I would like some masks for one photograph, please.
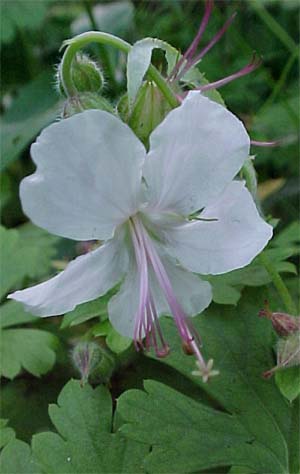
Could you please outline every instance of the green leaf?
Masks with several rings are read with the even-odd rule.
[[[300,253],[300,222],[298,221],[293,222],[280,232],[272,241],[272,245],[275,247],[288,248],[292,252],[292,256]]]
[[[296,399],[300,392],[300,369],[299,365],[294,367],[289,367],[285,369],[280,370],[276,372],[275,377],[276,383],[282,394],[291,402]]]
[[[21,304],[14,301],[8,301],[1,306],[0,326],[1,330],[0,344],[1,360],[0,374],[8,378],[13,379],[24,369],[34,375],[39,376],[49,371],[54,365],[56,358],[55,351],[58,346],[58,338],[49,332],[37,329],[21,328],[11,328],[11,327],[32,322],[36,322],[37,318],[26,312]],[[5,268],[5,272],[1,272],[1,283],[0,298],[4,297],[10,289],[20,286],[26,277],[31,279],[38,278],[48,272],[51,267],[51,259],[56,253],[55,245],[57,238],[52,236],[30,224],[26,224],[18,229],[6,229],[0,226],[1,255],[3,268]]]
[[[169,365],[201,387],[214,401],[219,410],[208,408],[173,390],[156,382],[148,382],[144,385],[147,393],[128,391],[119,398],[119,409],[122,415],[129,423],[122,427],[122,432],[132,439],[152,444],[152,450],[145,461],[148,472],[159,473],[192,473],[207,469],[215,469],[222,466],[241,466],[259,473],[272,473],[276,474],[289,472],[288,444],[290,437],[291,410],[272,380],[265,381],[261,376],[263,370],[273,364],[273,332],[267,321],[257,318],[257,313],[264,295],[256,290],[248,293],[236,309],[213,306],[200,317],[194,319],[196,327],[202,337],[205,357],[214,359],[216,368],[220,370],[220,375],[214,378],[207,385],[191,374],[194,368],[194,358],[185,356],[180,349],[180,343],[173,320],[165,319],[163,329],[167,340],[173,350],[168,358],[163,359],[164,364]]]
[[[75,309],[68,313],[64,315],[61,325],[61,329],[74,326],[82,323],[94,318],[107,317],[107,305],[109,297],[105,296],[96,299],[92,301],[78,305]]]
[[[15,439],[7,444],[3,450],[0,457],[0,470],[2,474],[41,474],[40,470],[32,460],[31,457],[30,448],[25,442]]]
[[[131,108],[141,84],[142,86],[143,79],[151,63],[151,58],[153,49],[157,48],[165,51],[168,66],[168,70],[171,70],[174,66],[179,56],[179,52],[173,47],[167,43],[159,39],[151,38],[145,38],[136,42],[131,49],[128,55],[127,68],[127,86],[129,107]]]
[[[50,405],[49,412],[52,421],[58,433],[48,432],[35,435],[32,441],[32,454],[30,458],[30,446],[20,442],[19,446],[14,445],[14,451],[10,447],[12,443],[7,444],[6,452],[1,454],[2,472],[18,473],[25,471],[16,469],[15,459],[19,459],[21,455],[25,455],[25,459],[38,465],[41,472],[71,474],[93,473],[97,474],[104,473],[143,473],[142,461],[148,449],[147,445],[126,440],[119,432],[112,432],[112,402],[109,392],[105,386],[99,386],[94,390],[88,385],[82,387],[78,381],[70,380],[59,395],[57,405]]]
[[[7,426],[8,420],[2,419],[0,419],[0,448],[1,448],[7,444],[15,438],[15,433],[13,429]]]
[[[24,306],[20,303],[15,301],[9,301],[1,305],[0,318],[0,328],[5,328],[17,325],[29,323],[38,321],[40,319],[37,317],[32,315],[24,310]]]
[[[8,378],[12,379],[18,375],[23,368],[35,376],[39,376],[48,372],[53,366],[56,359],[55,350],[58,344],[58,340],[56,336],[46,331],[35,329],[19,328],[17,329],[6,329],[2,331],[1,336],[0,350],[1,354],[1,363],[0,374]]]
[[[114,329],[108,319],[104,321],[99,323],[93,327],[93,334],[95,337],[102,336],[106,336],[106,343],[110,350],[117,354],[123,352],[130,347],[132,343],[132,339],[125,337],[121,335]]]
[[[4,296],[11,290],[23,284],[24,277],[28,277],[32,279],[37,279],[47,274],[51,267],[51,260],[56,254],[55,245],[59,238],[50,235],[41,229],[37,228],[31,224],[26,224],[16,229],[6,229],[0,226],[0,251],[3,268],[5,268],[5,272],[1,272],[0,299]]]
[[[26,255],[24,251],[20,246],[21,242],[17,230],[8,230],[0,226],[0,252],[3,266],[6,270],[5,272],[1,272],[0,300],[12,288],[25,277],[28,271],[26,264],[23,266],[24,259]]]
[[[18,96],[14,100],[12,104],[1,120],[1,134],[2,156],[0,167],[1,172],[12,162],[19,157],[20,153],[24,150],[42,129],[57,118],[59,111],[59,105],[58,98],[53,86],[53,73],[45,72],[31,82],[20,88]]]
[[[229,272],[223,275],[210,276],[203,276],[202,278],[210,282],[213,290],[213,301],[219,304],[229,304],[236,305],[240,298],[242,289],[247,286],[256,287],[265,285],[271,282],[271,278],[265,267],[263,267],[258,256],[247,267]],[[285,246],[279,247],[272,248],[268,247],[264,252],[273,263],[276,269],[280,273],[288,273],[295,274],[298,273],[294,264],[285,260],[294,254],[293,249]]]

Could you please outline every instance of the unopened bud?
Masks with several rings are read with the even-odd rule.
[[[72,355],[73,363],[81,375],[81,383],[83,384],[89,381],[93,383],[107,383],[118,365],[118,362],[112,353],[108,350],[95,342],[89,341],[81,341],[73,348]]]
[[[114,108],[107,99],[95,93],[87,92],[70,98],[66,101],[64,106],[63,113],[63,118],[66,118],[89,109],[103,110],[113,114],[115,112]]]
[[[93,371],[97,368],[101,361],[102,357],[101,349],[97,343],[92,342],[82,341],[77,344],[74,348],[72,352],[72,359],[75,366],[80,373],[82,383],[86,383]]]
[[[299,365],[300,363],[300,331],[291,333],[288,337],[279,339],[277,345],[277,365],[271,369],[267,371],[262,374],[264,378],[270,378],[277,370]]]
[[[259,314],[260,317],[265,317],[271,321],[274,329],[279,336],[286,336],[300,330],[300,317],[293,316],[286,313],[276,312],[271,312],[267,301],[265,301],[265,308],[260,311]]]
[[[171,109],[170,106],[154,82],[150,81],[144,82],[139,91],[131,110],[129,107],[127,94],[123,96],[120,100],[117,108],[121,118],[124,120],[147,147],[150,134],[162,121]]]
[[[104,78],[103,73],[100,67],[96,62],[92,60],[86,55],[77,55],[71,66],[71,73],[73,82],[75,87],[78,92],[93,92],[98,93],[102,90],[104,83]]]

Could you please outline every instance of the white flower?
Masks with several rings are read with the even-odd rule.
[[[261,219],[250,194],[242,182],[233,180],[249,154],[249,138],[242,123],[225,108],[196,92],[191,92],[181,106],[173,110],[151,135],[149,154],[128,126],[112,115],[103,111],[89,110],[46,128],[31,149],[32,157],[37,166],[36,172],[22,181],[20,194],[24,211],[35,224],[57,235],[80,241],[96,239],[107,242],[95,250],[72,261],[65,270],[50,280],[27,289],[13,293],[9,297],[21,302],[35,315],[52,316],[70,311],[77,305],[100,297],[124,278],[120,290],[109,302],[108,310],[111,323],[122,335],[132,337],[138,347],[154,346],[157,354],[162,356],[169,352],[157,319],[163,313],[172,314],[183,341],[196,356],[207,376],[207,369],[199,350],[198,337],[188,317],[201,313],[210,303],[212,298],[210,285],[195,274],[221,274],[247,265],[265,246],[272,234],[272,228]],[[201,220],[191,220],[186,217],[196,213]]]

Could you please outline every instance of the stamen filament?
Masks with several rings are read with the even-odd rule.
[[[151,240],[147,233],[138,219],[134,218],[135,229],[139,239],[139,241],[144,243],[146,254],[152,266],[160,286],[163,291],[173,316],[180,335],[183,341],[191,347],[198,361],[198,365],[203,369],[203,373],[207,371],[207,366],[200,352],[199,347],[201,344],[200,338],[186,316],[174,293],[171,282]]]
[[[261,147],[274,147],[279,146],[282,144],[282,140],[267,141],[263,141],[251,140],[250,143],[251,145]]]
[[[206,0],[204,16],[203,17],[200,26],[196,35],[190,46],[177,63],[169,76],[169,80],[175,79],[179,70],[186,60],[192,61],[192,59],[195,53],[204,32],[209,21],[210,16],[213,8],[213,0]]]
[[[137,231],[137,227],[133,223],[130,223],[130,227],[134,249],[140,277],[140,295],[138,309],[135,317],[134,340],[136,350],[144,349],[143,339],[145,335],[146,350],[150,350],[151,341],[156,353],[158,357],[162,357],[168,354],[169,350],[168,346],[164,339],[160,328],[154,303],[149,286],[148,264],[145,246],[141,234]],[[156,335],[156,331],[159,337],[160,343],[159,345]]]
[[[142,338],[142,331],[144,323],[144,319],[143,315],[147,304],[148,292],[148,271],[147,260],[144,246],[139,241],[138,235],[136,233],[134,227],[130,224],[132,239],[136,258],[140,277],[140,290],[139,292],[140,296],[138,308],[137,313],[135,320],[134,335],[134,339],[137,350],[139,346],[143,347]],[[147,333],[146,329],[144,326],[145,333]]]
[[[214,82],[205,85],[198,88],[196,89],[201,91],[205,91],[218,88],[223,86],[230,82],[231,82],[252,72],[260,66],[261,62],[259,59],[257,62],[256,57],[254,53],[252,60],[250,60],[252,61],[239,71],[224,78]]]
[[[193,60],[189,61],[187,61],[187,63],[180,73],[177,77],[178,81],[188,70],[199,62],[205,55],[221,38],[230,26],[232,23],[236,15],[236,12],[234,12],[225,23],[222,28],[221,28],[210,42],[201,51]]]

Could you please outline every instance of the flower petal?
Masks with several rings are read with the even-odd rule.
[[[199,217],[206,219],[218,219],[211,221],[200,221],[179,225],[170,226],[164,230],[163,237],[167,243],[168,251],[179,260],[184,267],[194,272],[202,274],[221,274],[235,269],[244,267],[252,261],[254,257],[260,253],[272,236],[272,227],[260,217],[252,197],[242,182],[233,181],[214,204],[207,207]]]
[[[144,166],[144,176],[149,188],[149,198],[150,206],[157,209],[173,211],[186,216],[204,207],[217,197],[230,182],[242,166],[249,153],[249,138],[242,122],[224,107],[197,92],[190,92],[183,104],[169,113],[164,121],[155,129],[150,138],[150,151]]]
[[[202,312],[210,303],[212,299],[211,287],[207,282],[203,281],[197,276],[183,269],[167,256],[161,259],[173,286],[174,293],[187,316],[194,316]],[[124,336],[131,338],[134,336],[135,318],[137,312],[139,300],[139,277],[137,265],[132,257],[131,266],[119,292],[112,297],[108,305],[109,318],[112,324],[117,331]],[[158,282],[152,269],[149,268],[150,282],[150,288],[158,316],[164,315],[171,315],[170,309],[162,290],[159,286]]]
[[[111,298],[108,304],[108,312],[110,321],[116,330],[122,335],[133,339],[135,322],[135,318],[139,304],[140,286],[140,281],[138,269],[134,258],[130,258],[130,263],[129,270],[121,287],[118,293]]]
[[[187,271],[177,264],[169,257],[163,257],[161,260],[169,277],[175,295],[178,302],[187,316],[194,316],[201,313],[204,309],[208,307],[212,300],[212,292],[210,284],[207,282],[202,280],[199,276]],[[158,285],[156,280],[152,277],[153,271],[151,274],[151,288],[153,292],[157,311],[159,315],[166,314],[172,315],[161,289]]]
[[[74,309],[77,305],[94,299],[104,294],[111,288],[117,284],[126,270],[128,263],[128,255],[124,247],[120,246],[120,238],[116,237],[99,248],[87,254],[78,257],[67,266],[65,270],[49,280],[27,289],[10,294],[8,298],[18,301],[24,304],[27,310],[36,315],[44,317],[63,314]]]
[[[37,166],[36,172],[22,181],[20,193],[24,211],[34,223],[55,234],[76,240],[106,239],[112,237],[115,227],[125,220],[136,211],[141,184],[141,171],[145,155],[144,147],[127,125],[105,111],[89,110],[51,125],[45,129],[31,148],[32,157]]]

